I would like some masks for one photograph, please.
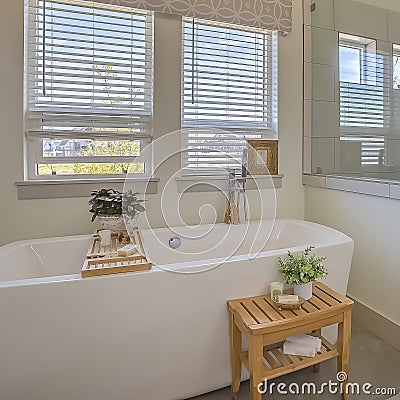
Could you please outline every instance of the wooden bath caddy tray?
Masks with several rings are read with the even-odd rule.
[[[85,262],[84,263],[81,272],[83,278],[97,276],[121,273],[126,272],[132,272],[150,270],[152,265],[147,259],[145,254],[140,229],[135,228],[130,239],[128,235],[122,236],[116,233],[112,233],[110,246],[102,246],[98,235],[94,234],[92,244],[88,251]],[[138,252],[128,256],[118,256],[118,250],[130,243],[137,245]]]

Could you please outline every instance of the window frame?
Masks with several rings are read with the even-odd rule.
[[[377,43],[377,39],[371,39],[366,37],[351,35],[345,33],[339,32],[339,53],[341,47],[344,47],[352,49],[356,49],[360,51],[359,57],[360,85],[367,85],[374,86],[367,81],[368,71],[368,62],[367,55],[372,52],[368,51],[368,47],[371,45],[374,45],[375,54],[377,57],[376,47]],[[340,39],[340,35],[346,36],[344,38]],[[340,55],[339,57],[339,69],[340,67]],[[339,71],[339,81],[340,79],[340,69]],[[354,82],[342,81],[345,82],[352,83]]]
[[[354,126],[342,125],[341,122],[342,115],[340,110],[341,104],[341,86],[342,82],[346,84],[357,85],[368,87],[380,87],[377,83],[378,77],[377,79],[378,71],[371,73],[372,79],[367,75],[367,70],[372,68],[368,64],[366,57],[368,53],[367,49],[369,45],[375,45],[375,67],[376,69],[377,60],[380,56],[376,50],[377,40],[359,36],[350,35],[346,33],[339,32],[339,40],[338,44],[339,60],[338,64],[339,74],[339,125],[341,134],[348,135],[364,135],[366,136],[375,135],[378,129],[380,134],[386,133],[389,129],[391,117],[385,114],[386,110],[384,106],[382,110],[383,127],[369,126]],[[354,48],[362,50],[363,48],[363,57],[360,56],[360,83],[355,83],[348,81],[340,81],[340,68],[341,64],[340,59],[340,47]],[[386,87],[389,83],[392,87],[392,83],[388,81],[386,84],[382,84],[382,102],[389,102],[390,92],[389,94],[390,87]],[[346,38],[341,40],[340,35],[349,36],[353,36],[359,39],[359,41]],[[388,76],[379,78],[383,80],[388,79]]]
[[[362,171],[375,171],[377,166],[385,165],[387,145],[384,134],[389,128],[383,126],[382,128],[370,127],[365,127],[341,125],[341,112],[339,106],[339,114],[340,140],[360,141],[360,160]],[[359,61],[360,82],[356,83],[348,81],[340,81],[340,55],[338,64],[339,74],[339,98],[340,100],[341,82],[358,85],[376,86],[377,80],[376,78],[377,72],[373,73],[372,83],[368,80],[368,69],[369,69],[367,57],[368,51],[368,46],[375,44],[375,56],[379,58],[376,47],[378,40],[359,36],[354,36],[360,40],[352,40],[350,35],[339,32],[339,54],[342,47],[360,50]],[[377,148],[376,152],[379,150],[378,156],[370,155],[375,150],[372,149],[374,142],[383,143],[383,146]],[[340,38],[341,34],[348,37],[344,39]],[[389,121],[390,125],[390,117],[386,117]],[[381,131],[377,134],[377,129]],[[373,83],[375,79],[375,85]]]
[[[27,126],[36,128],[37,120],[29,118],[28,113],[29,86],[28,81],[28,58],[31,51],[31,38],[28,31],[39,22],[35,20],[35,16],[29,13],[30,7],[34,7],[38,0],[28,0],[25,7],[25,18],[24,25],[26,42],[24,49],[24,119],[25,177],[26,181],[61,180],[65,181],[91,179],[96,180],[119,179],[126,177],[142,179],[153,177],[153,161],[150,147],[152,139],[152,131],[146,136],[133,134],[125,135],[120,138],[116,134],[108,136],[106,131],[103,137],[98,136],[91,138],[77,135],[65,136],[65,140],[72,140],[125,141],[140,142],[141,155],[135,156],[92,156],[58,157],[43,157],[43,140],[51,138],[51,134],[43,134],[42,139],[35,131],[33,135],[28,134]],[[37,165],[42,164],[74,164],[77,163],[89,164],[98,163],[107,163],[111,164],[128,163],[144,163],[144,173],[99,174],[42,175],[37,174]],[[137,14],[146,15],[146,29],[150,29],[151,33],[146,39],[146,58],[150,56],[151,68],[146,70],[145,88],[148,87],[144,94],[145,98],[151,92],[150,106],[151,110],[150,116],[146,113],[142,115],[150,118],[152,126],[154,111],[153,107],[154,89],[154,13],[144,12],[140,10],[130,10],[132,14],[137,11]],[[73,0],[63,0],[62,3],[83,5]],[[120,5],[113,8],[120,9]],[[57,140],[62,137],[53,137]]]
[[[268,139],[278,140],[278,52],[277,48],[278,40],[278,36],[276,32],[264,31],[254,28],[222,23],[220,22],[189,18],[182,18],[182,66],[181,75],[182,77],[181,86],[181,169],[182,175],[189,176],[213,176],[221,174],[221,167],[201,166],[194,166],[186,161],[188,149],[195,151],[195,147],[189,147],[190,131],[204,131],[208,129],[211,132],[217,133],[218,131],[233,135],[237,135],[238,140],[247,138]],[[197,127],[185,125],[184,116],[185,112],[184,108],[185,104],[184,100],[185,92],[184,88],[185,84],[185,24],[192,25],[194,31],[196,23],[223,28],[232,29],[269,35],[266,40],[264,58],[268,56],[268,60],[263,59],[264,67],[268,71],[262,76],[270,77],[270,82],[263,82],[263,89],[269,93],[270,99],[264,103],[266,117],[264,123],[268,126],[265,130],[259,127],[254,128],[253,122],[248,123],[249,128],[246,127],[246,122],[241,122],[241,128],[232,128],[223,126],[223,120],[219,121],[213,126],[207,126],[201,125]],[[239,173],[239,167],[234,172]],[[240,136],[241,131],[246,133]],[[233,170],[228,167],[229,171]]]
[[[38,138],[27,138],[27,173],[30,180],[35,180],[52,179],[56,180],[93,179],[122,178],[128,175],[140,178],[148,177],[152,176],[152,159],[150,151],[143,152],[142,150],[151,144],[151,139],[133,139],[133,141],[140,141],[141,153],[137,156],[94,156],[60,157],[44,157],[42,150],[42,139]],[[136,173],[132,174],[128,173],[114,174],[83,174],[61,175],[41,175],[37,174],[37,164],[50,164],[54,165],[61,164],[88,163],[86,164],[101,163],[110,163],[114,164],[125,163],[144,163],[144,173]]]

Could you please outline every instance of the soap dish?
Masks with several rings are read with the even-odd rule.
[[[294,303],[287,303],[289,304],[284,303],[280,303],[274,300],[273,299],[273,303],[278,310],[280,311],[284,310],[297,309],[301,309],[306,300],[303,297],[299,296],[298,295],[299,299],[298,302]]]

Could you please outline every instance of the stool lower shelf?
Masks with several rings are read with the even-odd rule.
[[[268,349],[264,347],[263,356],[263,365],[264,367],[262,373],[265,379],[271,379],[305,368],[318,364],[329,359],[337,357],[339,353],[335,346],[322,337],[320,337],[322,341],[321,351],[317,353],[315,357],[304,357],[284,354],[280,343],[275,346],[268,346]],[[240,358],[242,363],[249,371],[249,364],[248,351],[240,352]]]

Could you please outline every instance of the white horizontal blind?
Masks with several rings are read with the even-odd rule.
[[[358,132],[362,131],[366,133],[379,129],[380,130],[387,129],[389,126],[390,113],[389,102],[389,94],[384,90],[383,83],[375,85],[359,84],[344,82],[340,82],[340,121],[341,127],[350,129],[342,129],[342,131]]]
[[[223,25],[196,20],[184,20],[183,53],[182,125],[183,131],[183,141],[182,164],[186,172],[208,172],[212,169],[231,168],[240,168],[243,150],[246,144],[245,139],[275,137],[273,129],[273,111],[274,83],[272,33],[232,26]]]
[[[28,11],[27,94],[27,118],[28,136],[45,138],[124,139],[142,138],[151,136],[152,126],[152,63],[152,21],[151,16],[127,7],[110,6],[86,1],[72,1],[30,0]]]

